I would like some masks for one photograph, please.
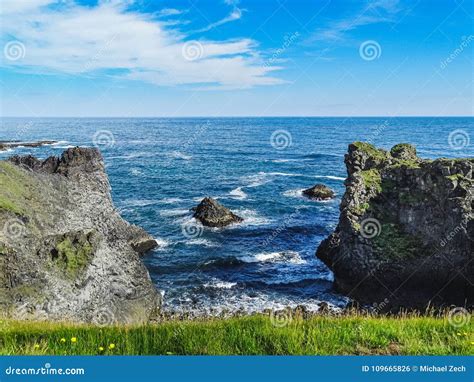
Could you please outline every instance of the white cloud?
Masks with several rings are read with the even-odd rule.
[[[21,41],[26,49],[25,57],[16,61],[1,60],[3,65],[22,70],[40,71],[44,73],[59,72],[72,74],[110,72],[123,78],[144,81],[159,85],[200,84],[204,86],[220,86],[226,88],[246,88],[259,85],[270,85],[282,83],[280,79],[268,75],[278,67],[264,67],[255,41],[247,39],[229,41],[213,41],[202,39],[197,45],[202,47],[199,57],[192,61],[183,56],[183,44],[189,39],[187,35],[171,27],[165,22],[153,19],[151,15],[127,11],[127,3],[115,0],[102,1],[95,7],[80,6],[70,0],[63,1],[52,7],[52,0],[36,0],[24,1],[2,0],[1,6],[2,38],[3,45],[12,39]],[[167,10],[168,14],[175,12]]]
[[[363,26],[379,23],[389,22],[393,21],[393,17],[401,10],[399,0],[373,0],[368,2],[365,8],[356,14],[349,17],[332,22],[328,27],[318,29],[314,35],[309,40],[310,42],[315,41],[339,41],[344,40],[349,32],[357,29]]]
[[[217,21],[218,22],[211,23],[205,27],[198,30],[194,31],[194,33],[200,33],[208,31],[224,24],[241,19],[242,15],[242,10],[236,7],[235,7],[228,16],[227,16],[222,19]]]

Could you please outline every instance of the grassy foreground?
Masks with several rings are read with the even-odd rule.
[[[267,316],[250,316],[238,318],[195,321],[172,321],[141,326],[115,326],[101,327],[56,323],[40,323],[9,321],[0,321],[0,354],[5,355],[161,355],[252,355],[256,354],[281,355],[401,354],[406,355],[465,355],[474,354],[473,319],[468,320],[463,326],[452,326],[447,318],[423,316],[379,317],[347,315],[338,317],[318,316],[307,319],[294,318],[287,322],[276,323]]]

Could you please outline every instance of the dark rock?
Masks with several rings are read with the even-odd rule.
[[[44,140],[42,141],[31,142],[11,141],[0,141],[0,151],[4,151],[5,150],[22,146],[23,147],[29,147],[34,148],[39,147],[45,145],[51,145],[57,143],[57,141],[48,140]]]
[[[409,144],[405,143],[395,145],[391,150],[390,153],[392,157],[402,160],[414,160],[416,161],[420,159],[417,156],[416,149],[415,147]]]
[[[319,200],[326,200],[330,199],[334,197],[334,191],[332,190],[328,187],[323,184],[317,184],[312,187],[303,191],[302,194],[312,199]]]
[[[474,159],[450,159],[424,160],[416,157],[416,151],[412,146],[405,144],[395,146],[390,153],[376,148],[368,143],[357,142],[350,145],[345,159],[348,175],[346,182],[346,190],[341,202],[339,223],[335,231],[319,245],[316,255],[334,272],[336,289],[363,304],[376,305],[379,311],[396,311],[403,307],[424,310],[427,306],[470,305],[474,304],[474,268],[473,179]]]
[[[201,202],[196,208],[195,212],[193,217],[200,221],[203,225],[211,227],[222,227],[226,226],[230,224],[242,222],[244,220],[233,213],[227,208],[223,206],[213,199],[209,197],[205,197]]]
[[[151,250],[157,247],[158,245],[155,239],[148,233],[143,229],[135,225],[131,225],[130,228],[129,242],[133,249],[138,253],[142,255]]]

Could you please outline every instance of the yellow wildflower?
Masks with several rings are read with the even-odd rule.
[[[65,338],[61,338],[60,341],[61,343],[65,343],[66,341],[66,339]]]
[[[40,345],[39,344],[35,344],[34,347],[35,349],[39,349],[40,347]]]
[[[77,338],[76,337],[72,337],[71,340],[72,343],[76,343],[77,342]]]
[[[112,350],[115,348],[115,345],[116,344],[112,343],[109,345],[109,349]]]
[[[104,347],[101,346],[98,348],[100,352],[104,351]]]

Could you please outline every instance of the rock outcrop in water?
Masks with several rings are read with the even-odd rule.
[[[4,151],[10,149],[20,147],[27,147],[34,148],[46,145],[50,145],[58,143],[57,141],[48,140],[44,140],[42,141],[31,142],[9,141],[0,141],[0,151]]]
[[[334,191],[330,189],[330,188],[323,184],[317,184],[312,187],[308,189],[303,190],[302,193],[304,195],[311,199],[318,200],[328,200],[333,198],[334,196]]]
[[[193,217],[201,222],[204,226],[215,227],[223,227],[234,223],[238,223],[243,221],[243,219],[235,214],[227,208],[223,206],[213,199],[209,197],[205,197],[196,208]]]
[[[336,289],[364,304],[376,304],[380,310],[396,310],[402,307],[420,309],[430,306],[444,306],[448,305],[469,306],[474,303],[474,268],[473,177],[474,159],[450,159],[424,160],[417,157],[415,147],[400,143],[387,152],[366,143],[357,142],[350,145],[345,158],[348,174],[345,193],[341,203],[339,224],[334,232],[322,242],[317,251],[317,256],[334,272]]]
[[[0,161],[0,310],[4,316],[20,319],[49,320],[63,320],[101,324],[143,322],[154,316],[162,301],[138,255],[156,245],[152,237],[140,228],[125,222],[115,210],[109,192],[110,188],[100,153],[95,149],[77,147],[65,151],[60,158],[52,157],[42,161],[30,156],[24,157],[14,156],[8,161]]]

